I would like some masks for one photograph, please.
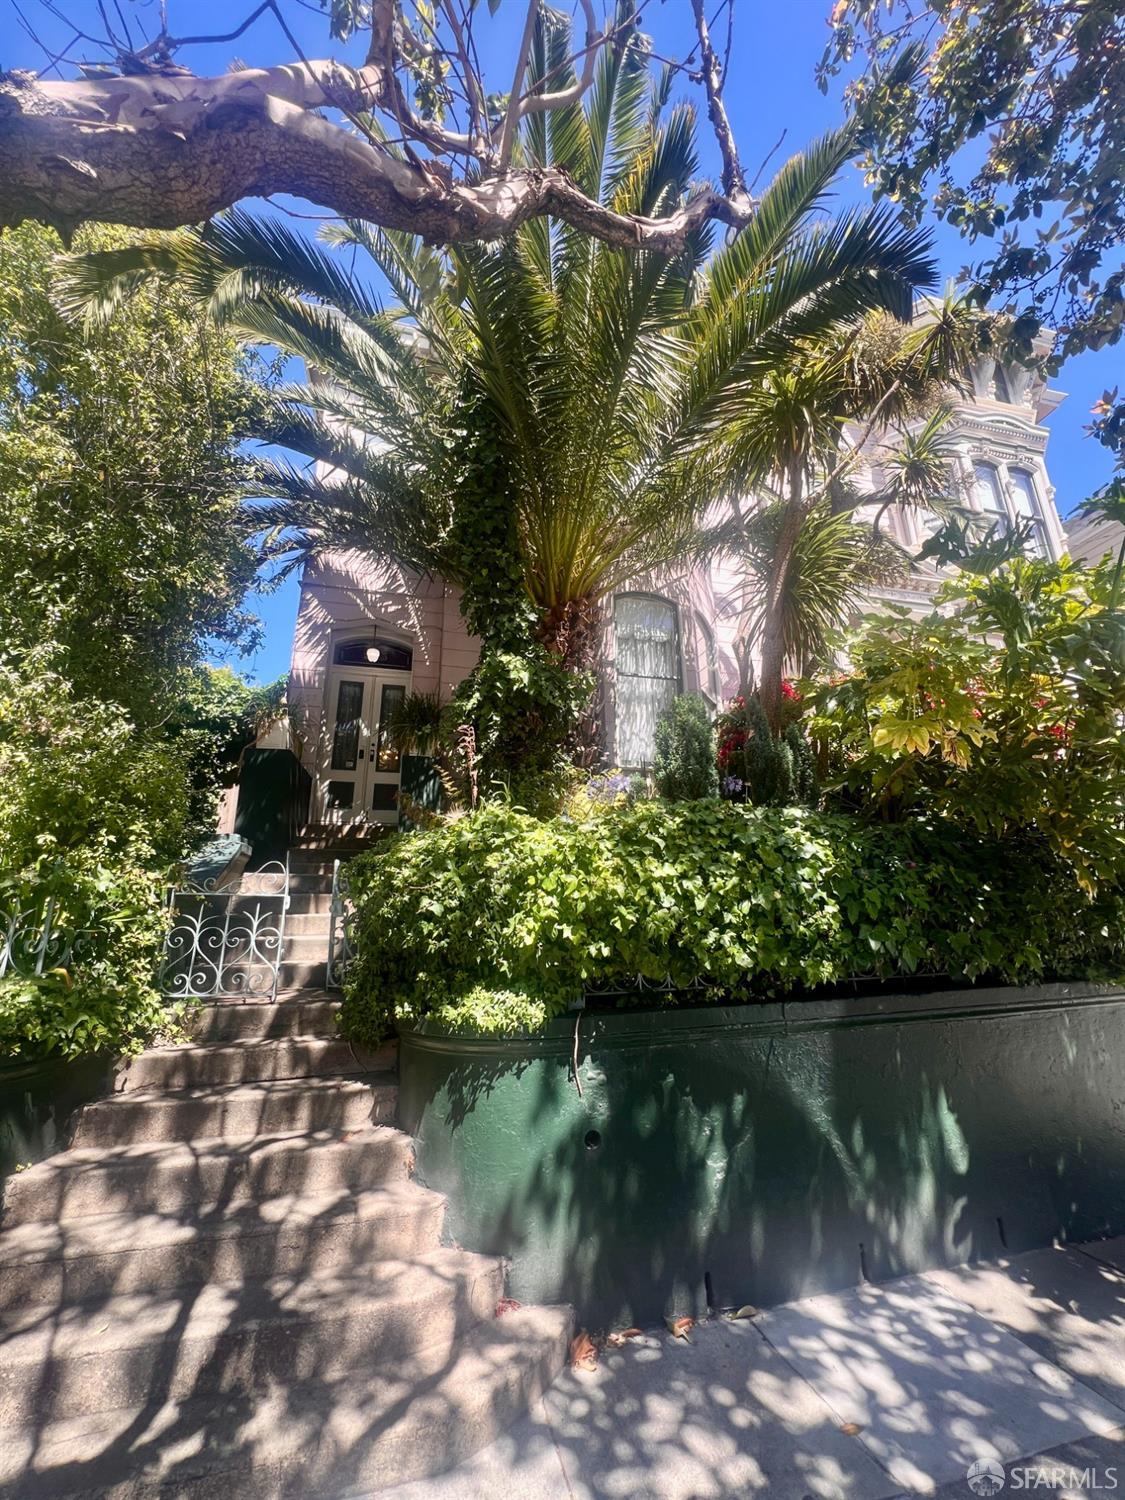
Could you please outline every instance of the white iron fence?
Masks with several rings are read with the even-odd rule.
[[[234,997],[275,998],[284,951],[286,915],[290,904],[288,861],[269,864],[243,877],[238,888],[225,888],[212,881],[186,885],[169,892],[169,924],[160,976],[161,993],[169,999]]]
[[[0,895],[0,979],[8,977],[35,978],[56,969],[67,969],[90,935],[87,931],[70,926],[65,920],[59,920],[55,895],[36,897],[14,892]]]
[[[335,860],[333,870],[326,987],[334,989],[342,988],[345,972],[353,956],[350,927],[354,912],[349,893],[345,869],[340,860]]]

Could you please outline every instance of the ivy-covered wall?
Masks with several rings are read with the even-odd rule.
[[[1125,1092],[1125,987],[1057,984],[755,1006],[565,1015],[537,1035],[502,1040],[410,1031],[401,1036],[399,1123],[416,1137],[419,1179],[449,1196],[448,1230],[466,1248],[512,1256],[511,1293],[522,1302],[574,1302],[581,1322],[594,1329],[657,1320],[664,1314],[779,1301],[961,1261],[1125,1231],[1125,1140],[1118,1111]],[[580,1090],[570,1068],[577,1024]]]

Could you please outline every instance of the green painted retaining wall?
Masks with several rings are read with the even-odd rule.
[[[407,1031],[400,1038],[400,1124],[415,1136],[419,1179],[449,1196],[449,1231],[467,1248],[512,1256],[511,1295],[526,1302],[572,1301],[590,1328],[656,1320],[666,1312],[779,1301],[946,1264],[1125,1231],[1125,987],[1056,984],[1037,988],[974,990],[753,1006],[581,1014],[579,1096],[570,1067],[576,1017],[561,1018],[538,1036],[498,1040]]]
[[[5,1176],[22,1166],[41,1160],[68,1145],[71,1117],[80,1106],[111,1092],[115,1062],[112,1056],[93,1055],[68,1060],[56,1057],[26,1061],[7,1060],[0,1062],[0,1189]]]

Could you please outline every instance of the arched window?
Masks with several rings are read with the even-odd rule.
[[[639,768],[653,763],[655,726],[663,710],[681,690],[680,646],[677,608],[671,601],[649,595],[625,594],[616,596],[614,606],[616,745],[616,758],[622,767]]]
[[[339,666],[377,667],[381,670],[399,670],[410,671],[412,667],[412,648],[404,643],[383,637],[374,636],[369,638],[342,642],[335,647],[333,662]]]
[[[1020,522],[1031,521],[1031,529],[1026,549],[1033,557],[1048,557],[1048,550],[1042,508],[1033,476],[1030,471],[1020,468],[1011,468],[1009,472],[1014,508]]]

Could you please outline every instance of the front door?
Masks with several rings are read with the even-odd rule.
[[[346,667],[331,674],[329,684],[329,724],[322,780],[325,822],[345,824],[360,821],[394,825],[398,820],[397,800],[401,770],[401,755],[389,744],[388,720],[407,692],[410,677],[404,673],[387,674]]]

